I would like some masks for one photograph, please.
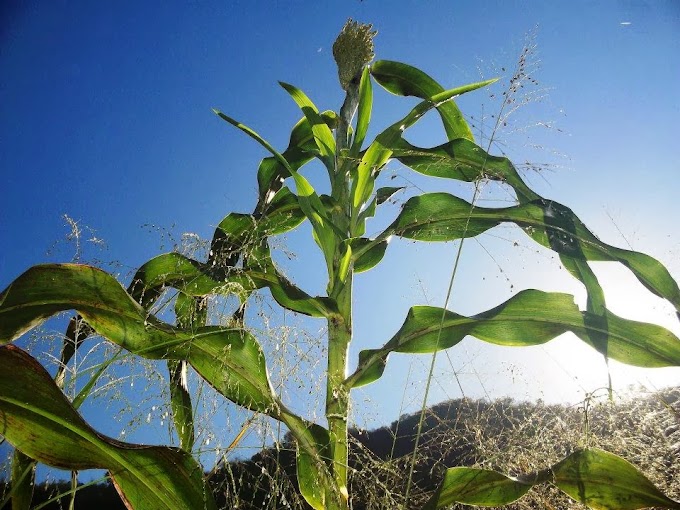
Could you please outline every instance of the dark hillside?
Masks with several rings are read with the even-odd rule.
[[[545,468],[579,447],[588,446],[600,447],[622,456],[637,466],[670,497],[680,498],[680,388],[673,388],[645,397],[612,405],[604,398],[575,407],[499,400],[491,402],[461,399],[439,404],[428,410],[417,455],[409,507],[418,508],[441,479],[447,467],[464,465],[496,469],[509,474],[520,474]],[[393,508],[402,504],[418,425],[419,414],[405,416],[388,426],[369,431],[352,430],[353,453],[352,460],[353,510]],[[294,450],[292,442],[286,440],[276,448],[265,449],[246,461],[232,462],[210,476],[220,507],[245,509],[306,508],[296,493]],[[79,490],[75,507],[103,510],[124,509],[111,485],[95,485]],[[516,509],[545,508],[571,508],[570,500],[549,486],[532,491],[512,507]],[[35,504],[46,501],[52,495],[69,490],[69,483],[36,487]],[[68,508],[67,497],[62,502],[54,501],[41,508],[50,509]]]

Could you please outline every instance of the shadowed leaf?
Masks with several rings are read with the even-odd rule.
[[[77,413],[42,366],[24,351],[11,345],[0,347],[0,412],[3,424],[3,434],[13,445],[39,461],[52,466],[73,470],[92,469],[107,469],[122,498],[137,510],[150,510],[186,508],[215,509],[216,506],[202,477],[202,468],[189,454],[181,450],[167,447],[135,445],[121,442],[97,433]]]

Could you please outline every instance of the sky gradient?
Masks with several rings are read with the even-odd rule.
[[[676,279],[680,277],[678,176],[680,157],[677,120],[680,113],[680,8],[678,2],[575,2],[501,1],[495,2],[411,1],[379,2],[375,0],[316,2],[7,2],[0,11],[0,289],[37,262],[70,262],[77,254],[64,214],[78,222],[83,230],[83,256],[97,257],[127,285],[130,272],[152,256],[171,249],[186,231],[207,239],[227,212],[251,212],[256,200],[256,168],[264,153],[262,148],[211,113],[213,106],[254,128],[277,148],[284,148],[300,111],[276,81],[289,82],[304,90],[320,109],[339,109],[343,99],[331,53],[332,43],[348,16],[377,28],[376,58],[409,62],[430,74],[447,88],[497,76],[501,78],[492,88],[467,95],[458,103],[473,125],[488,135],[495,109],[525,46],[530,48],[526,103],[496,135],[492,153],[506,152],[520,167],[528,160],[543,169],[525,176],[540,194],[569,206],[604,242],[648,253],[664,263]],[[562,338],[542,348],[500,349],[469,338],[441,357],[430,403],[460,396],[532,398],[574,402],[607,383],[606,367],[596,354],[572,338]],[[455,244],[427,245],[395,241],[382,266],[357,278],[356,342],[350,353],[384,344],[398,328],[413,304],[443,305],[455,253]],[[583,299],[583,291],[545,252],[539,252],[516,231],[504,228],[466,245],[449,308],[470,315],[495,306],[523,288],[564,291]],[[369,427],[396,419],[399,412],[419,407],[426,356],[411,366],[409,358],[395,356],[382,380],[357,396],[356,421]],[[679,323],[667,306],[651,296],[623,270],[597,265],[612,310],[631,319],[655,321],[680,335]],[[324,293],[323,264],[305,230],[288,238],[291,260],[281,251],[277,256],[288,275],[312,295]],[[680,370],[642,371],[612,366],[614,385],[647,384],[651,387],[680,383]],[[372,135],[406,113],[414,101],[392,97],[376,86]],[[431,147],[445,140],[433,121],[413,131],[413,139]],[[470,187],[423,180],[411,174],[408,186],[470,193]],[[106,411],[93,409],[98,425],[109,427]],[[488,190],[485,205],[502,205],[499,195]],[[394,215],[368,227],[373,234]],[[121,425],[114,425],[106,432],[118,436]],[[324,181],[304,172],[316,186]],[[317,333],[322,324],[304,324]],[[103,239],[106,250],[89,240]]]

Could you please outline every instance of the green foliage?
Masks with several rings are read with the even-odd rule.
[[[68,264],[44,265],[29,269],[0,294],[0,342],[6,345],[59,311],[74,309],[79,314],[67,332],[62,359],[66,364],[85,338],[94,332],[137,356],[168,361],[173,418],[182,449],[130,446],[93,432],[36,360],[12,345],[0,348],[0,407],[8,440],[19,450],[39,462],[71,469],[106,468],[123,498],[134,508],[215,508],[197,463],[188,453],[195,441],[191,396],[183,374],[189,365],[219,393],[238,405],[282,422],[296,441],[297,479],[302,497],[315,509],[348,509],[348,477],[349,441],[347,427],[351,390],[380,378],[390,352],[435,352],[456,345],[465,335],[507,346],[536,345],[569,331],[608,357],[641,367],[680,366],[680,339],[659,326],[625,320],[607,310],[603,291],[587,262],[602,260],[620,262],[648,288],[680,309],[680,289],[666,269],[651,257],[605,244],[597,239],[567,207],[542,197],[529,188],[508,158],[491,155],[476,144],[454,98],[495,82],[488,80],[446,90],[424,72],[405,64],[380,60],[367,67],[362,59],[372,53],[372,33],[368,28],[357,31],[358,40],[370,41],[371,47],[349,58],[352,77],[340,72],[347,95],[340,113],[321,112],[302,90],[281,82],[304,114],[292,130],[288,148],[281,152],[247,126],[216,110],[215,114],[259,143],[269,154],[258,168],[259,199],[251,214],[230,213],[218,224],[205,262],[175,253],[162,254],[141,265],[127,291],[109,274],[89,266]],[[352,339],[352,285],[355,274],[371,269],[382,260],[390,235],[427,242],[468,239],[507,221],[516,224],[540,245],[557,253],[566,269],[584,284],[588,295],[587,311],[579,311],[571,296],[527,290],[492,309],[467,317],[436,307],[413,307],[402,327],[383,348],[361,351],[357,371],[346,379],[348,347]],[[455,501],[489,506],[506,504],[522,496],[534,483],[549,482],[592,508],[638,508],[654,505],[677,509],[679,504],[663,496],[630,463],[594,448],[576,452],[546,471],[516,479],[485,469],[452,467],[425,508],[439,508]],[[327,427],[308,421],[289,410],[270,384],[263,348],[244,322],[244,311],[254,292],[267,287],[277,303],[286,309],[328,321],[326,415]],[[470,182],[497,180],[513,189],[519,204],[504,208],[482,208],[445,192],[411,197],[389,227],[373,239],[364,237],[367,223],[398,188],[374,186],[391,157],[421,174]],[[327,296],[313,297],[283,277],[270,257],[269,238],[298,227],[305,219],[311,223],[314,239],[323,255],[328,273]],[[406,116],[389,125],[362,151],[373,107],[371,79],[393,94],[422,99]],[[433,108],[439,113],[448,141],[431,149],[413,146],[402,137],[405,132]],[[241,304],[230,326],[207,326],[206,300],[212,296],[235,296]],[[328,170],[331,195],[319,195],[299,169],[315,158]],[[152,307],[168,287],[177,290],[174,325],[153,315]],[[8,373],[20,373],[20,384]],[[79,333],[73,324],[87,324]],[[292,179],[295,192],[285,184]]]
[[[204,483],[200,466],[188,453],[180,449],[165,447],[142,447],[117,441],[97,433],[89,427],[77,413],[43,367],[29,355],[17,347],[11,345],[0,348],[0,395],[5,437],[17,448],[30,457],[46,464],[72,469],[85,469],[100,468],[107,469],[122,497],[135,509],[215,508]]]

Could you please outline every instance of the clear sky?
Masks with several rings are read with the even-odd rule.
[[[376,57],[414,64],[448,87],[497,76],[502,78],[492,89],[468,94],[459,104],[477,128],[488,126],[523,48],[529,44],[532,82],[527,83],[527,102],[497,135],[496,154],[503,149],[518,165],[531,160],[544,170],[525,174],[540,194],[570,206],[603,241],[655,255],[680,279],[678,121],[680,109],[680,6],[676,1],[543,2],[365,1],[100,2],[55,0],[49,2],[5,1],[0,8],[0,289],[34,263],[69,261],[76,255],[63,214],[94,230],[84,230],[83,249],[104,261],[127,285],[130,272],[149,258],[174,246],[164,230],[178,240],[185,231],[210,239],[215,225],[229,212],[251,212],[256,201],[256,164],[266,155],[260,147],[210,113],[213,106],[254,128],[277,148],[286,148],[289,130],[301,113],[276,80],[292,83],[304,90],[321,109],[339,109],[343,98],[331,52],[332,43],[347,17],[375,25]],[[499,349],[470,338],[441,357],[431,402],[462,395],[479,396],[529,398],[574,402],[607,383],[606,368],[598,356],[572,338],[562,338],[546,346],[529,349]],[[410,305],[427,303],[442,307],[455,253],[455,244],[426,245],[396,241],[381,266],[357,278],[356,342],[350,353],[383,344],[398,329]],[[558,263],[510,228],[502,227],[476,241],[467,241],[450,308],[471,315],[496,305],[523,288],[568,291],[584,298],[578,283],[558,271]],[[407,357],[394,356],[383,379],[357,396],[356,419],[375,418],[368,426],[393,421],[401,409],[413,411],[422,398],[421,381],[429,358],[421,356],[413,366]],[[655,321],[680,334],[678,323],[668,307],[650,296],[623,271],[599,263],[611,309],[630,318]],[[277,256],[289,276],[311,293],[323,293],[322,270],[309,269],[321,259],[310,251],[313,244],[291,235],[287,247],[296,257]],[[611,366],[616,386],[642,383],[654,387],[680,383],[679,369],[642,371]],[[373,134],[407,112],[413,101],[397,100],[377,87]],[[420,144],[432,146],[444,141],[434,122],[413,133]],[[471,189],[403,174],[418,186],[467,193]],[[396,213],[392,209],[368,231],[374,233]],[[91,411],[103,428],[109,419],[106,410]],[[104,252],[88,241],[93,236],[106,242]],[[498,198],[491,190],[485,196],[491,203]],[[313,333],[323,326],[320,322],[309,325]],[[117,435],[119,424],[106,432]]]

